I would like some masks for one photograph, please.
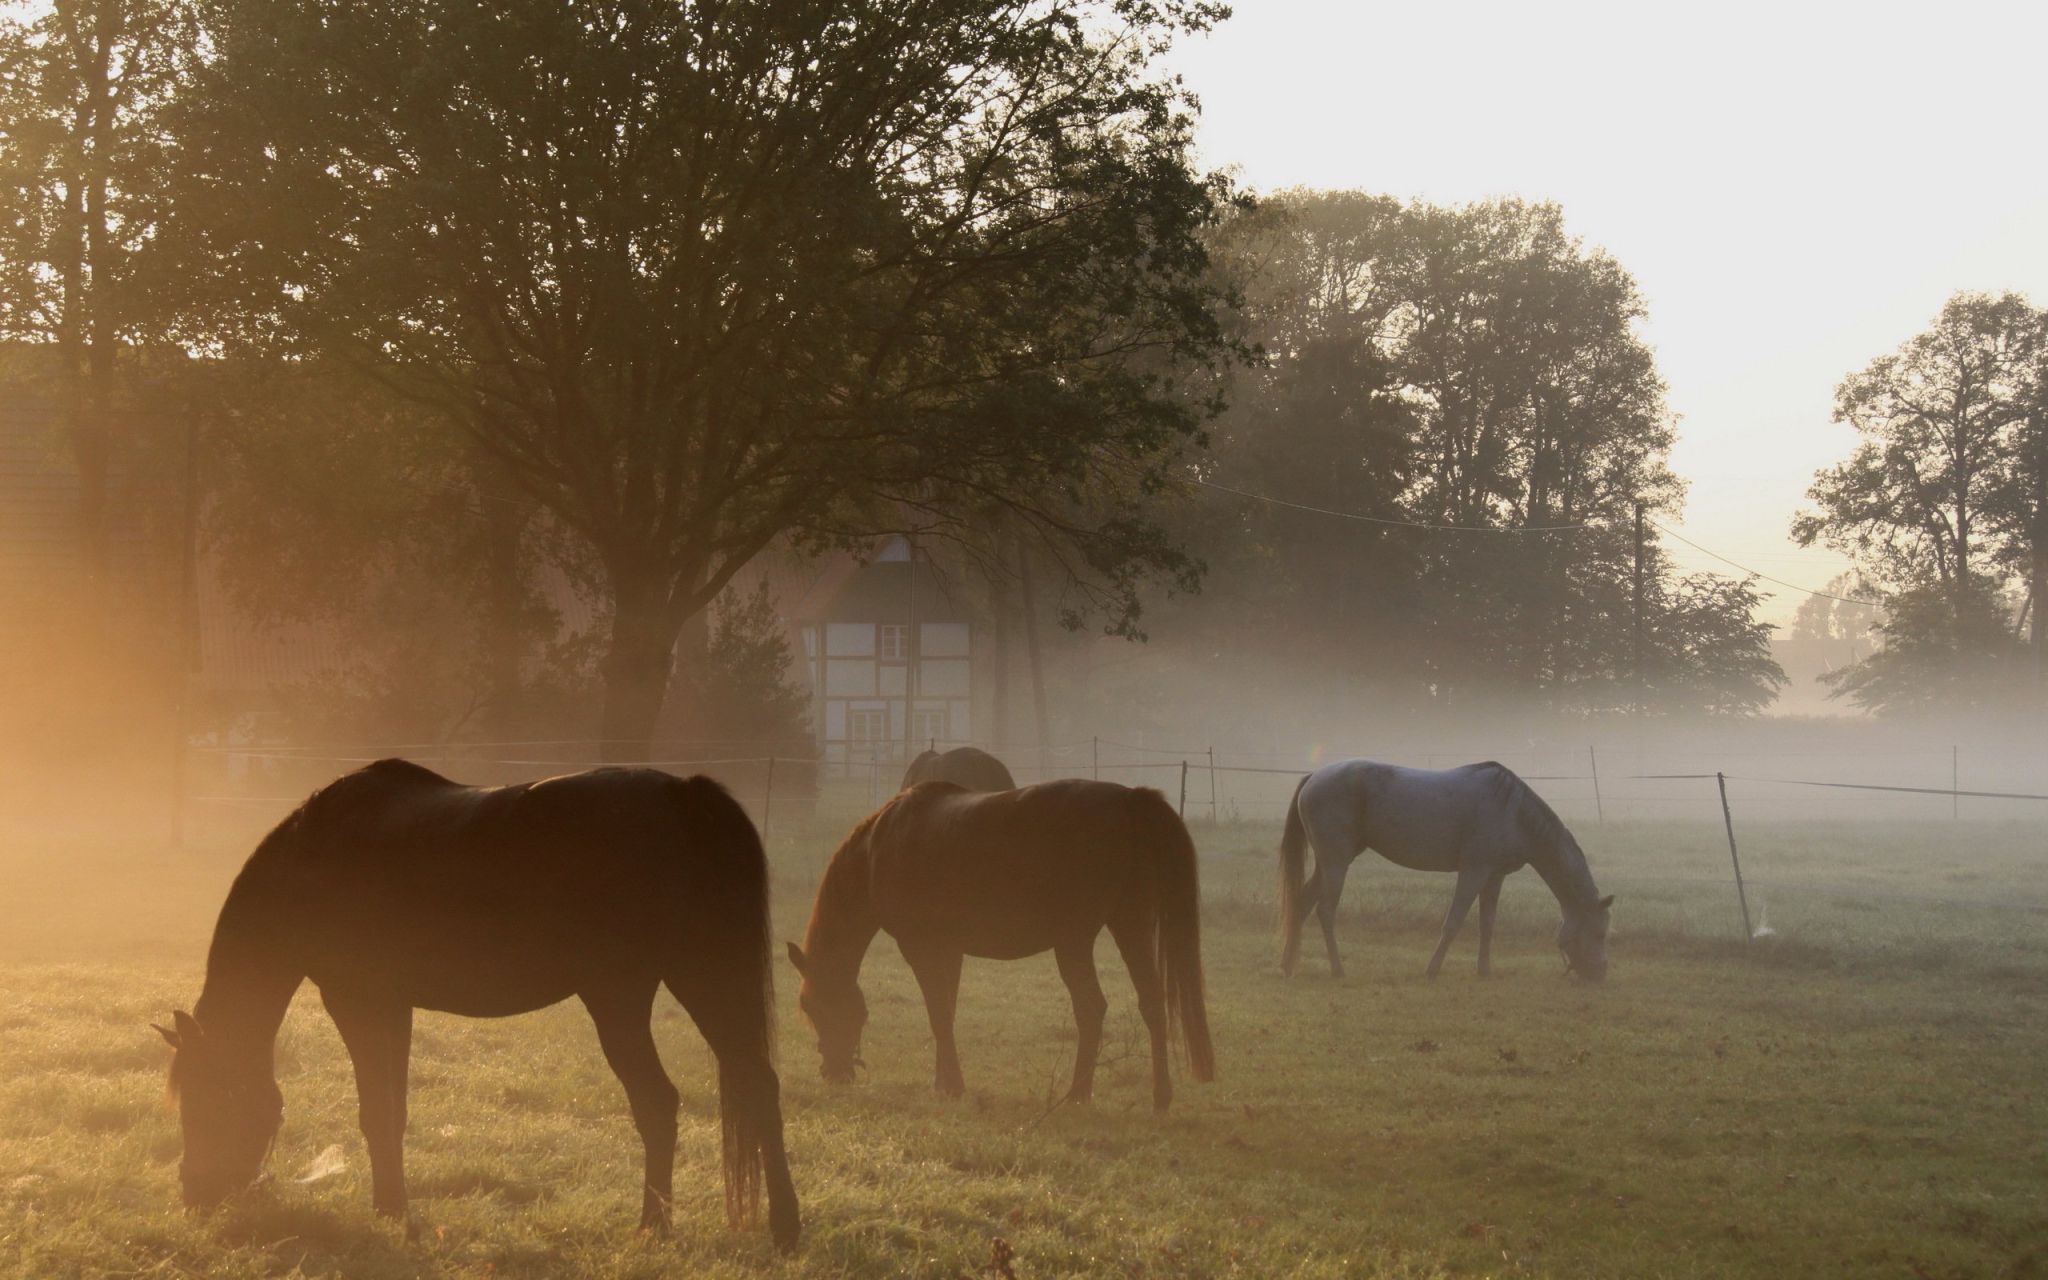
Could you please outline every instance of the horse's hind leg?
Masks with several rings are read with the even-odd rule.
[[[1342,978],[1344,973],[1336,938],[1336,910],[1348,870],[1349,862],[1322,861],[1319,857],[1318,867],[1319,890],[1316,899],[1316,909],[1325,941],[1330,971],[1333,977]]]
[[[322,998],[350,1055],[359,1095],[359,1125],[366,1141],[372,1172],[373,1206],[379,1214],[403,1220],[407,1217],[408,1201],[403,1164],[403,1137],[407,1121],[407,1090],[412,1008],[375,997],[360,997],[346,991],[322,988]]]
[[[1170,1071],[1167,1016],[1163,975],[1159,973],[1154,952],[1152,925],[1111,924],[1111,932],[1129,972],[1138,998],[1140,1012],[1150,1034],[1150,1041],[1155,1111],[1163,1113],[1168,1109],[1173,1093]]]
[[[772,1010],[719,968],[699,964],[681,970],[667,980],[670,991],[681,1002],[719,1062],[720,1112],[726,1141],[727,1202],[729,1214],[751,1207],[749,1166],[758,1168],[768,1199],[770,1233],[780,1248],[793,1248],[800,1232],[799,1211],[784,1142],[779,1080],[769,1053],[769,1038],[761,1018]]]
[[[964,956],[957,952],[903,947],[904,956],[918,982],[927,1007],[928,1019],[935,1042],[935,1090],[945,1097],[959,1097],[966,1091],[954,1034],[956,1008]]]
[[[1443,924],[1439,943],[1428,966],[1428,977],[1435,978],[1438,974],[1452,941],[1460,929],[1475,899],[1479,894],[1489,874],[1484,868],[1468,865],[1460,870],[1453,898]]]
[[[1076,1103],[1086,1102],[1091,1098],[1093,1078],[1099,1053],[1107,1002],[1100,985],[1094,961],[1094,938],[1092,934],[1084,941],[1068,940],[1055,948],[1055,956],[1060,974],[1070,993],[1077,1026],[1077,1051],[1072,1081],[1065,1100]]]
[[[651,1030],[652,1005],[660,982],[651,977],[579,993],[595,1025],[604,1055],[625,1089],[631,1112],[645,1149],[645,1173],[641,1229],[662,1232],[669,1226],[679,1093],[663,1069]]]

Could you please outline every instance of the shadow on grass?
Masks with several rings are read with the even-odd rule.
[[[473,1165],[423,1177],[416,1174],[408,1179],[411,1196],[418,1201],[485,1197],[506,1205],[525,1206],[546,1201],[554,1195],[553,1189],[538,1182],[507,1177],[495,1171]]]
[[[429,1263],[406,1243],[402,1227],[371,1214],[367,1206],[333,1206],[270,1196],[253,1197],[223,1210],[215,1220],[213,1235],[226,1246],[261,1250],[282,1264],[303,1272],[335,1271],[355,1277],[424,1275]]]

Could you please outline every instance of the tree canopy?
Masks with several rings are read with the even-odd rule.
[[[1852,556],[1887,604],[1883,649],[1830,678],[1838,695],[1879,711],[1995,705],[2007,699],[2020,667],[2027,618],[2033,618],[2030,646],[2040,650],[2039,598],[2048,577],[2048,334],[2048,317],[2019,296],[1958,293],[1945,304],[1932,327],[1843,381],[1837,392],[1835,418],[1855,428],[1861,440],[1848,459],[1819,473],[1808,495],[1816,505],[1793,520],[1792,537],[1803,545],[1822,542]]]
[[[1568,234],[1558,207],[1507,200],[1446,209],[1357,193],[1293,192],[1268,202],[1220,233],[1218,255],[1244,278],[1250,333],[1271,356],[1266,366],[1240,375],[1204,476],[1230,488],[1297,505],[1253,504],[1224,493],[1198,535],[1228,587],[1266,598],[1303,624],[1295,634],[1324,637],[1329,657],[1401,704],[1443,706],[1509,694],[1585,711],[1643,704],[1657,709],[1747,712],[1769,703],[1781,681],[1751,585],[1704,576],[1676,578],[1651,532],[1645,564],[1643,671],[1634,670],[1633,507],[1674,508],[1683,490],[1665,462],[1674,433],[1652,354],[1635,331],[1644,306],[1632,280],[1617,263]]]
[[[1194,567],[1159,531],[1142,502],[1213,408],[1213,394],[1186,383],[1234,357],[1202,236],[1232,196],[1190,162],[1191,106],[1151,66],[1167,39],[1219,17],[1213,4],[930,0],[731,6],[430,0],[373,6],[214,0],[201,7],[209,54],[180,117],[192,197],[174,247],[225,273],[219,333],[228,350],[343,360],[467,435],[596,553],[611,608],[604,734],[624,753],[643,742],[661,706],[676,638],[750,559],[779,537],[826,544],[905,526],[970,542],[983,535],[966,514],[1001,507],[1081,573],[1116,628],[1132,626],[1140,581],[1160,575],[1187,582]]]

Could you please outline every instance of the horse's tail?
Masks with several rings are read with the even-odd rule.
[[[1303,777],[1289,803],[1279,853],[1279,925],[1282,945],[1281,966],[1283,973],[1291,975],[1297,962],[1304,916],[1301,896],[1305,890],[1306,830],[1300,811],[1300,794],[1308,779]]]
[[[1137,793],[1146,810],[1152,845],[1159,851],[1154,945],[1155,965],[1163,983],[1168,1039],[1178,1037],[1194,1079],[1207,1083],[1215,1078],[1215,1061],[1206,1012],[1200,933],[1200,893],[1196,849],[1184,823],[1157,791],[1141,790]]]
[[[695,914],[694,927],[700,934],[700,958],[689,1005],[718,1059],[725,1195],[728,1220],[736,1227],[750,1227],[757,1218],[765,1174],[771,1234],[784,1247],[794,1244],[798,1229],[797,1208],[788,1173],[774,1060],[775,1002],[770,924],[770,876],[767,856],[757,829],[738,802],[716,781],[698,776],[676,782],[676,802],[693,848],[702,854],[702,911]]]

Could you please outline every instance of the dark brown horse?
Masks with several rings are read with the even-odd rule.
[[[906,790],[918,783],[936,781],[951,782],[971,791],[1006,791],[1016,789],[1017,784],[1007,767],[996,757],[975,747],[961,746],[942,753],[928,749],[917,756],[906,771],[899,790]]]
[[[945,782],[924,783],[902,793],[856,827],[825,871],[802,949],[791,943],[788,956],[803,977],[799,1002],[816,1030],[827,1080],[852,1080],[867,1012],[857,973],[877,931],[890,932],[921,986],[937,1047],[936,1088],[949,1097],[965,1092],[952,1028],[964,956],[1017,960],[1051,950],[1071,996],[1080,1037],[1068,1100],[1089,1099],[1107,1004],[1097,978],[1093,945],[1107,927],[1131,975],[1151,1041],[1154,1107],[1164,1111],[1172,1096],[1167,1046],[1177,1027],[1194,1078],[1211,1081],[1215,1068],[1203,998],[1196,854],[1184,824],[1159,792],[1104,782],[1067,780],[985,795]]]
[[[192,1013],[176,1013],[170,1083],[180,1100],[184,1150],[179,1172],[187,1205],[212,1206],[256,1179],[282,1121],[282,1097],[273,1077],[273,1043],[292,997],[304,980],[316,985],[353,1061],[377,1211],[399,1219],[408,1213],[402,1158],[412,1014],[417,1007],[485,1018],[525,1013],[577,995],[592,1016],[604,1054],[623,1085],[646,1152],[642,1228],[667,1228],[679,1097],[661,1065],[649,1025],[654,1001],[664,983],[690,1014],[718,1059],[728,1217],[737,1225],[752,1221],[765,1177],[771,1234],[786,1248],[798,1238],[798,1208],[784,1153],[778,1080],[772,1064],[773,995],[769,959],[767,862],[757,833],[742,809],[716,782],[635,769],[603,769],[504,788],[469,788],[406,761],[384,760],[343,777],[316,793],[264,839],[234,881],[214,931],[204,987]]]

